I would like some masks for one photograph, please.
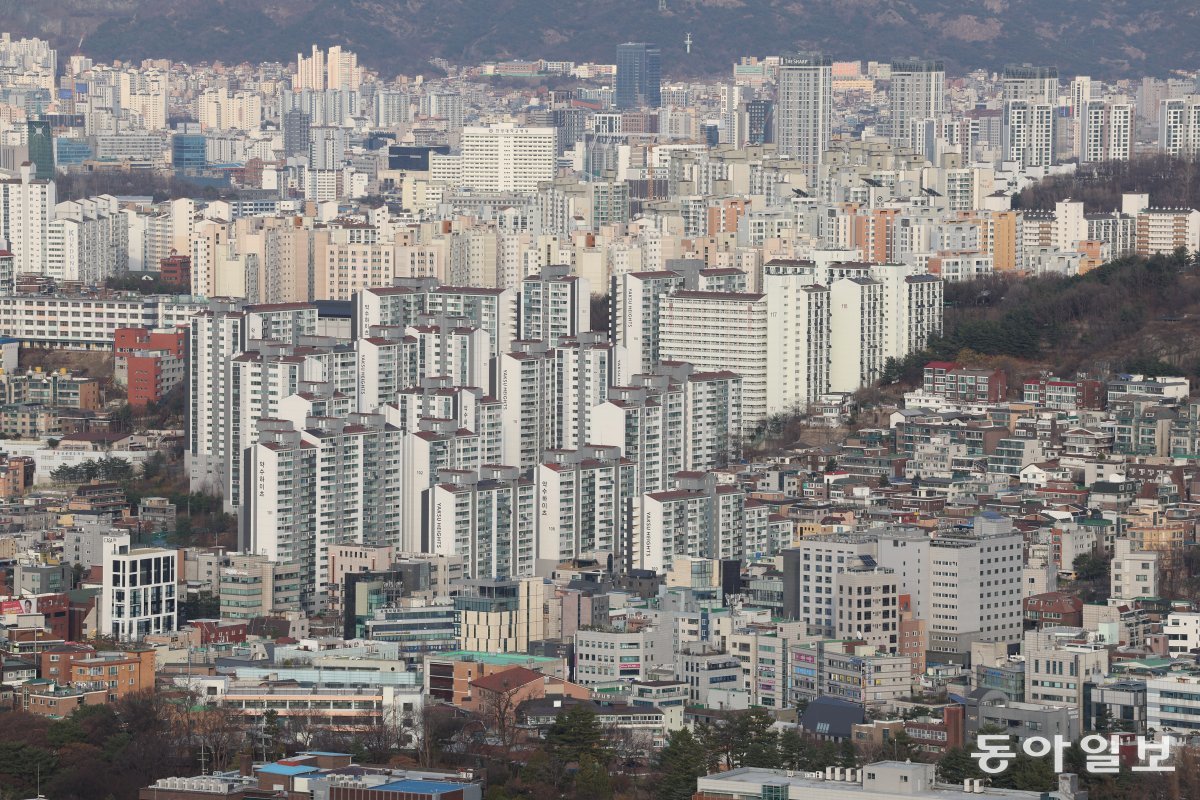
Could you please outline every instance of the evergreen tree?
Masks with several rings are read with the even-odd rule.
[[[802,770],[807,769],[810,748],[808,744],[800,734],[797,728],[789,728],[782,733],[779,738],[779,751],[780,761],[784,769]]]
[[[658,766],[660,773],[656,795],[656,800],[689,800],[696,791],[697,779],[708,773],[707,766],[708,758],[703,747],[690,731],[685,728],[671,733],[666,744],[660,752],[658,758]]]
[[[970,752],[966,748],[956,747],[947,750],[942,756],[937,765],[937,772],[939,780],[948,784],[961,785],[963,780],[983,777],[983,773],[979,770],[978,761],[972,757]]]
[[[858,756],[856,749],[850,739],[845,739],[840,743],[836,766],[846,767],[851,768],[857,766]]]
[[[604,734],[596,714],[583,706],[575,706],[565,712],[559,714],[547,733],[546,740],[546,748],[551,757],[564,765],[572,763],[582,764],[585,757],[606,765],[609,759],[607,751],[604,745]]]
[[[598,761],[586,755],[580,763],[579,769],[575,777],[575,790],[573,796],[578,800],[611,800],[613,795],[611,780],[608,771]]]
[[[755,707],[737,715],[729,722],[726,734],[731,743],[731,766],[736,767],[749,767],[778,768],[780,761],[777,735],[773,727],[774,720],[764,708]]]

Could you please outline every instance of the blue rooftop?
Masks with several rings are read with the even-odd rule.
[[[285,765],[273,763],[264,765],[258,768],[258,771],[269,774],[293,776],[320,771],[317,767],[304,765]]]
[[[373,787],[377,791],[404,792],[416,794],[439,795],[461,790],[464,784],[450,782],[414,779],[407,779]]]

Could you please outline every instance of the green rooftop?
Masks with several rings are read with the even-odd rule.
[[[552,663],[561,662],[560,658],[537,656],[515,653],[491,653],[476,651],[457,650],[435,654],[431,654],[431,658],[453,660],[471,660],[483,663],[520,666],[531,662],[538,663]]]

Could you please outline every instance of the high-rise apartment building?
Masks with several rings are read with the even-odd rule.
[[[590,330],[590,286],[587,280],[573,274],[569,265],[553,265],[544,268],[540,273],[522,280],[518,296],[517,337],[522,340],[541,340],[554,345],[561,336],[573,337]]]
[[[1025,65],[1010,65],[1004,68],[1001,81],[1003,90],[1002,147],[1002,160],[1015,162],[1023,166],[1048,166],[1054,163],[1056,152],[1057,109],[1058,103],[1058,73],[1056,68]]]
[[[387,424],[381,416],[351,413],[341,417],[308,417],[298,425],[282,420],[259,420],[259,441],[245,450],[244,460],[249,488],[243,502],[244,550],[265,555],[273,561],[298,564],[302,589],[301,604],[309,611],[323,609],[328,591],[328,553],[331,545],[346,543],[398,546],[400,539],[402,502],[416,502],[416,498],[401,498],[399,430]]]
[[[810,403],[829,390],[830,368],[830,290],[819,282],[816,268],[811,262],[775,260],[764,266],[763,289],[766,298],[767,322],[765,357],[767,366],[764,414],[786,414],[805,413]],[[743,376],[743,416],[748,415],[745,376]]]
[[[1052,105],[1057,105],[1059,89],[1058,71],[1056,67],[1026,65],[1008,65],[1004,67],[1001,77],[1001,83],[1004,100],[1027,100]]]
[[[440,470],[435,485],[426,492],[422,501],[423,513],[429,521],[426,553],[462,556],[467,574],[476,579],[504,579],[533,576],[535,568],[537,542],[536,538],[535,487],[531,480],[520,476],[519,470],[512,467],[485,466],[477,470]]]
[[[640,502],[636,478],[636,463],[621,456],[619,447],[588,446],[575,450],[554,451],[547,455],[548,460],[538,466],[535,479],[537,517],[537,556],[539,561],[551,567],[563,561],[599,554],[612,555],[616,560],[629,544]]]
[[[1160,102],[1158,121],[1159,147],[1166,155],[1188,158],[1200,157],[1200,95],[1190,95],[1186,97],[1165,99]]]
[[[49,227],[54,215],[56,200],[55,184],[51,181],[37,179],[33,165],[20,166],[18,177],[0,180],[0,238],[7,242],[8,250],[13,253],[15,274],[27,273],[41,274],[45,272],[48,259],[48,237]]]
[[[791,539],[791,523],[784,518],[772,516],[768,507],[749,500],[743,490],[733,485],[719,485],[713,473],[682,473],[677,480],[677,488],[645,494],[642,499],[640,530],[629,555],[632,568],[660,570],[669,569],[677,556],[719,560],[751,559],[781,552]]]
[[[814,183],[823,154],[830,144],[832,100],[832,70],[830,57],[819,54],[803,54],[781,57],[779,66],[778,95],[775,107],[775,142],[780,155],[800,161],[808,177],[810,187]]]
[[[297,90],[307,89],[316,91],[333,90],[357,90],[362,82],[362,73],[358,66],[356,54],[337,46],[330,47],[327,53],[314,45],[309,56],[297,54],[297,69],[292,81],[292,89]]]
[[[769,294],[682,290],[659,299],[659,331],[661,357],[665,360],[684,361],[703,371],[731,370],[742,377],[742,430],[747,433],[764,420],[769,412],[768,383],[775,368],[769,352]]]
[[[664,270],[653,272],[631,272],[612,276],[612,329],[615,341],[626,349],[633,372],[648,372],[661,360],[660,337],[659,298],[683,288],[685,280],[683,275],[673,271]]]
[[[617,109],[634,109],[643,107],[656,108],[661,107],[661,51],[657,45],[648,43],[626,43],[618,45],[616,52],[616,84],[614,98]]]
[[[1108,99],[1100,101],[1088,100],[1076,122],[1080,127],[1080,150],[1078,154],[1081,163],[1117,160],[1128,160],[1134,155],[1134,132],[1136,121],[1136,109],[1134,103]]]
[[[837,392],[854,392],[864,386],[872,385],[879,379],[885,362],[883,341],[885,324],[884,286],[881,282],[865,277],[847,277],[833,282],[827,297],[831,306],[829,338],[829,390]]]
[[[1002,156],[1004,161],[1010,161],[1022,166],[1049,166],[1055,162],[1055,138],[1056,106],[1027,99],[1005,100],[1002,127]]]
[[[912,147],[914,143],[912,128],[914,122],[938,118],[943,114],[945,106],[945,70],[943,62],[939,60],[909,58],[894,60],[891,64],[891,78],[889,92],[891,111],[891,141],[898,146]]]

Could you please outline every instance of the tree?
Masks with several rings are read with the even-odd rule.
[[[1078,580],[1085,581],[1099,581],[1108,575],[1109,564],[1108,560],[1098,553],[1093,552],[1081,554],[1075,558],[1072,566]]]
[[[416,714],[414,719],[416,753],[419,765],[427,768],[441,765],[445,754],[456,738],[464,729],[470,718],[463,713],[451,706],[427,700]]]
[[[806,769],[810,748],[807,741],[801,735],[798,729],[793,727],[786,730],[779,736],[779,753],[781,766],[786,769],[797,770]]]
[[[575,776],[575,788],[572,796],[578,800],[611,800],[613,792],[609,771],[599,762],[589,756],[584,756],[580,763],[579,768]]]
[[[482,696],[480,714],[483,722],[490,732],[492,732],[503,748],[508,751],[514,746],[517,732],[516,717],[516,707],[519,701],[520,686],[510,686],[506,684],[498,690],[494,690],[477,687]]]
[[[156,451],[147,458],[141,465],[141,476],[144,481],[152,481],[161,476],[166,466],[166,458],[162,452]]]
[[[577,705],[557,716],[546,735],[546,748],[551,757],[564,765],[572,763],[581,763],[586,756],[600,763],[607,763],[609,759],[607,750],[604,743],[604,734],[596,714],[585,706]]]
[[[777,768],[780,760],[777,734],[773,728],[774,720],[763,707],[755,707],[739,713],[729,722],[726,734],[732,743],[731,762],[732,768],[749,767]]]
[[[685,728],[671,732],[666,744],[660,752],[657,763],[660,773],[656,795],[656,800],[689,800],[696,791],[697,779],[707,773],[708,758],[701,744],[690,731]]]
[[[246,743],[246,736],[238,720],[228,708],[221,706],[205,706],[189,712],[191,732],[198,746],[203,749],[203,760],[206,768],[214,772],[227,770],[231,765],[234,757]]]
[[[559,787],[563,784],[565,777],[565,772],[560,764],[547,751],[539,749],[530,755],[520,774],[520,782],[536,798],[547,798],[559,796]]]
[[[706,765],[709,772],[714,772],[730,766],[733,758],[732,752],[733,742],[732,737],[727,735],[726,725],[706,721],[696,724],[696,736],[705,755]]]
[[[931,712],[929,707],[921,705],[914,706],[903,715],[905,719],[910,720],[930,716]]]
[[[948,749],[942,756],[937,765],[938,779],[945,783],[956,785],[962,785],[963,780],[983,777],[983,774],[979,768],[978,761],[972,757],[970,752],[966,748],[957,747]]]
[[[840,743],[837,761],[838,766],[850,768],[857,766],[858,758],[858,754],[851,739],[845,739]]]
[[[916,743],[905,731],[901,730],[894,736],[890,737],[890,741],[884,743],[883,754],[889,759],[901,761],[908,760],[915,760],[921,753]]]
[[[386,764],[399,749],[411,741],[411,737],[395,709],[384,713],[354,737],[354,741],[361,749],[367,762],[375,764]]]

